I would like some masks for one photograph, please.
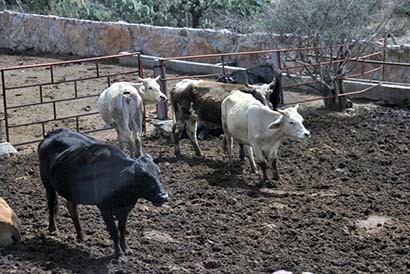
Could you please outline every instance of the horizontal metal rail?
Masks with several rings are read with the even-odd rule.
[[[69,119],[73,119],[87,116],[96,115],[100,113],[98,112],[90,112],[92,113],[87,113],[83,114],[73,115],[61,117],[50,119],[44,120],[40,120],[28,123],[12,125],[9,125],[9,128],[16,128],[23,127],[45,123],[49,123],[50,122],[64,120]]]
[[[139,52],[133,52],[131,53],[127,53],[112,55],[97,57],[88,58],[72,60],[62,61],[47,63],[28,65],[9,67],[4,68],[0,68],[0,69],[4,71],[17,70],[33,68],[44,67],[63,65],[70,64],[79,64],[85,62],[101,61],[106,60],[122,57],[131,56],[138,56]]]
[[[253,51],[245,52],[223,53],[210,54],[196,55],[187,56],[173,57],[161,58],[158,60],[163,61],[181,60],[194,59],[199,59],[215,57],[233,56],[242,55],[251,55],[269,53],[276,53],[292,51],[299,51],[312,50],[321,49],[318,47],[308,47],[304,48],[297,48],[283,49],[267,50]]]
[[[88,95],[84,96],[76,97],[60,99],[55,100],[45,101],[38,103],[34,103],[21,105],[13,106],[9,106],[8,109],[16,109],[20,108],[36,106],[41,105],[53,104],[57,103],[70,101],[77,100],[85,99],[94,97],[98,97],[100,95]]]
[[[304,103],[310,102],[323,100],[326,99],[331,99],[336,97],[340,97],[358,94],[366,92],[374,88],[382,85],[384,83],[382,82],[381,82],[376,85],[368,87],[362,90],[345,93],[337,95],[338,96],[333,95],[329,96],[317,97],[309,99],[294,101],[283,104],[284,105],[290,105]]]
[[[28,85],[5,87],[6,90],[12,90],[19,89],[36,87],[40,86],[59,85],[57,84],[71,83],[81,81],[91,80],[98,79],[106,77],[112,77],[116,76],[132,74],[140,72],[137,70],[133,71],[109,74],[96,76],[83,78],[65,80],[61,81],[53,82],[40,83]]]

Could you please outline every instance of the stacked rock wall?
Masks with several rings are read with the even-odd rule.
[[[227,52],[260,50],[267,47],[267,37],[259,34],[246,35],[233,33],[227,30],[219,30],[161,27],[138,24],[131,24],[123,22],[99,22],[52,16],[27,14],[8,11],[0,12],[0,48],[22,51],[29,51],[59,54],[71,54],[81,56],[96,56],[116,54],[122,51],[140,51],[144,54],[162,57],[183,56]],[[218,62],[219,60],[202,59],[195,61],[206,62]],[[243,57],[242,63],[250,64],[252,60]],[[254,57],[251,59],[259,59]]]

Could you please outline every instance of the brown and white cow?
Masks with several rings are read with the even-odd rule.
[[[142,129],[142,125],[144,117],[144,105],[155,104],[167,99],[166,95],[161,92],[158,82],[159,76],[155,79],[149,78],[137,78],[141,83],[119,82],[113,83],[110,87],[103,91],[100,96],[98,102],[98,106],[101,117],[107,124],[115,128],[117,133],[120,147],[123,151],[127,145],[130,156],[136,158],[142,155],[141,141]]]
[[[229,94],[232,90],[237,89],[243,92],[251,94],[265,105],[268,104],[268,100],[273,87],[275,86],[275,81],[269,84],[255,85],[244,85],[218,82],[214,81],[185,79],[177,83],[170,93],[174,121],[172,129],[172,134],[175,147],[175,154],[177,158],[181,158],[179,143],[185,126],[187,134],[193,146],[197,156],[203,156],[202,152],[198,144],[196,133],[197,126],[197,122],[200,121],[210,128],[214,128],[221,127],[221,103]]]
[[[19,219],[3,198],[0,197],[0,247],[3,247],[18,243],[21,239],[21,224]]]
[[[245,153],[251,163],[252,170],[256,173],[256,167],[253,155],[254,153],[263,173],[262,183],[268,182],[267,171],[267,162],[271,163],[273,170],[273,179],[278,181],[279,177],[276,165],[278,148],[283,140],[288,137],[292,137],[300,140],[304,140],[310,137],[310,132],[303,126],[303,118],[297,111],[299,105],[282,110],[274,111],[262,104],[250,95],[236,90],[224,99],[222,103],[222,125],[224,132],[224,137],[227,143],[229,160],[232,167],[232,147],[233,139],[239,143],[245,146]]]

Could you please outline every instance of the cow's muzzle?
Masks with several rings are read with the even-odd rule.
[[[155,199],[152,203],[154,206],[160,206],[167,201],[168,201],[168,194],[166,193],[160,193]]]

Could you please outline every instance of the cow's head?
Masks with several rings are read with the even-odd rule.
[[[297,110],[299,105],[298,104],[294,107],[291,107],[284,110],[276,110],[282,115],[275,121],[269,125],[269,129],[277,129],[282,130],[283,134],[287,136],[296,138],[302,140],[310,138],[310,132],[304,127],[303,122],[303,117],[299,114]]]
[[[127,173],[133,180],[135,188],[137,192],[138,197],[145,199],[151,202],[156,206],[160,206],[161,205],[168,200],[168,194],[164,189],[161,182],[160,177],[160,171],[158,166],[154,162],[152,158],[149,154],[145,154],[147,155],[142,156],[136,160],[131,167],[127,169]]]
[[[276,83],[276,79],[274,78],[271,83],[265,84],[257,84],[253,85],[249,84],[246,84],[247,87],[252,89],[252,93],[255,98],[260,101],[266,106],[268,106],[270,96],[273,91],[274,88]]]
[[[160,86],[157,81],[160,79],[160,75],[155,78],[151,78],[149,77],[145,78],[141,78],[137,76],[137,80],[142,83],[145,89],[141,92],[140,90],[139,92],[145,104],[156,104],[162,101],[163,101],[167,100],[167,96],[163,93],[161,91]]]

